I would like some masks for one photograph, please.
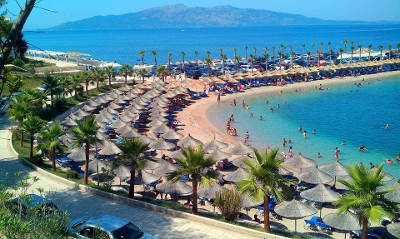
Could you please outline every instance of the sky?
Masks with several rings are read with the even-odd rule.
[[[235,7],[263,9],[280,12],[299,14],[309,17],[314,17],[332,20],[353,20],[376,21],[384,20],[389,21],[400,21],[400,0],[278,0],[177,0],[74,0],[39,0],[39,8],[35,8],[32,13],[25,26],[25,30],[32,30],[51,27],[65,22],[77,20],[99,15],[115,15],[138,11],[153,7],[169,5],[182,3],[188,6],[213,7],[219,5],[231,5]],[[22,4],[25,0],[8,0],[8,7],[11,17],[19,12],[17,1]],[[51,10],[52,11],[43,10],[43,8]]]

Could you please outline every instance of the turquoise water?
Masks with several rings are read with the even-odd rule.
[[[361,44],[365,47],[372,43],[376,51],[379,44],[386,48],[390,43],[394,48],[400,39],[400,25],[339,25],[337,26],[282,26],[260,27],[225,28],[174,29],[144,29],[136,30],[72,31],[26,32],[24,33],[31,49],[41,49],[59,51],[77,51],[91,54],[94,59],[134,64],[140,58],[138,53],[141,49],[146,51],[145,59],[148,64],[154,64],[154,58],[151,53],[152,50],[158,50],[158,63],[167,63],[168,51],[173,53],[172,62],[183,60],[178,54],[182,51],[186,52],[185,60],[195,60],[194,51],[199,51],[199,59],[204,59],[206,51],[210,49],[212,57],[219,58],[219,48],[223,48],[228,57],[233,58],[233,48],[237,48],[239,56],[245,57],[244,45],[249,45],[249,53],[253,54],[253,47],[258,48],[257,55],[263,54],[262,48],[274,46],[278,48],[280,44],[284,44],[288,53],[289,45],[293,45],[296,52],[302,53],[301,43],[305,43],[309,51],[313,42],[318,46],[320,42],[324,42],[324,48],[326,52],[328,40],[332,43],[331,48],[337,50],[343,47],[342,41],[346,39],[353,41],[355,46]]]
[[[278,146],[287,153],[288,147],[282,148],[281,142],[282,138],[291,139],[294,152],[299,152],[316,160],[321,164],[334,161],[334,148],[339,146],[340,152],[339,160],[346,165],[361,161],[365,166],[370,163],[379,164],[388,158],[395,158],[400,152],[400,77],[392,77],[387,79],[363,83],[363,87],[357,87],[353,84],[345,84],[333,86],[328,90],[318,91],[311,89],[306,89],[304,93],[291,92],[291,93],[250,96],[244,98],[246,104],[251,107],[248,111],[241,107],[241,103],[234,107],[228,102],[223,102],[210,108],[207,113],[214,124],[224,132],[225,122],[229,114],[233,113],[235,122],[233,126],[237,128],[240,140],[243,140],[243,135],[248,130],[250,134],[250,143],[256,147],[263,147],[267,145]],[[385,165],[384,170],[391,173],[396,177],[400,177],[400,163],[395,162],[391,165]],[[298,129],[300,125],[308,132],[305,140]],[[369,150],[363,153],[357,149],[361,145],[365,145]],[[271,113],[269,107],[280,104],[280,108]],[[390,124],[390,129],[382,128],[386,123]],[[322,154],[322,158],[317,158],[318,151]],[[263,115],[263,121],[259,120],[259,115]],[[316,135],[312,134],[312,129],[316,129]],[[347,145],[340,145],[344,139]],[[250,112],[254,114],[253,118],[249,117]],[[269,104],[265,104],[268,96]],[[240,103],[242,98],[237,98]]]

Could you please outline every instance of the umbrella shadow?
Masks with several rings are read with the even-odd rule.
[[[305,235],[308,238],[312,238],[325,239],[329,239],[334,238],[334,237],[321,232],[308,232],[304,233],[301,234]]]

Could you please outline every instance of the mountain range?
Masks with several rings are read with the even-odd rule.
[[[97,16],[75,21],[65,23],[46,30],[91,30],[124,29],[150,29],[173,28],[194,28],[217,27],[248,27],[271,26],[298,25],[328,25],[351,24],[375,24],[383,22],[341,21],[326,20],[317,18],[312,18],[301,15],[275,12],[266,10],[239,8],[228,6],[218,6],[209,8],[199,7],[189,7],[182,4],[175,5],[151,8],[137,12],[118,15]]]

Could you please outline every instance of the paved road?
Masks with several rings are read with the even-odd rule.
[[[36,190],[36,188],[42,188],[48,193],[48,197],[55,201],[58,206],[63,210],[67,210],[73,218],[86,215],[93,216],[100,214],[110,214],[126,218],[138,225],[145,231],[159,238],[195,238],[236,239],[251,238],[242,234],[229,231],[208,225],[179,218],[175,218],[167,215],[154,212],[140,208],[117,203],[96,195],[87,194],[71,189],[64,185],[56,183],[50,179],[40,175],[32,171],[17,160],[10,147],[10,132],[8,129],[8,119],[3,115],[0,119],[0,184],[14,184],[15,180],[14,173],[19,172],[24,175],[36,176],[41,179],[29,190]],[[4,176],[7,171],[9,176]]]

